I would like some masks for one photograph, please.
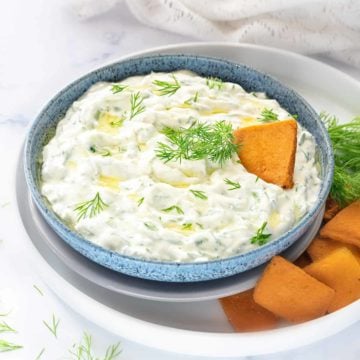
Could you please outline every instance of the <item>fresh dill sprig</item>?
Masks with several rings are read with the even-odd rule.
[[[137,203],[139,208],[140,204],[141,206],[144,200],[144,197],[143,197],[139,199]]]
[[[143,105],[143,101],[144,99],[139,92],[131,94],[130,101],[130,120],[136,116],[137,115],[145,111],[145,106]]]
[[[216,87],[219,91],[220,90],[223,88],[224,84],[222,80],[216,77],[208,77],[206,80],[206,85],[211,89],[215,89]]]
[[[99,192],[97,192],[94,198],[85,202],[81,203],[75,207],[74,211],[75,211],[79,212],[77,220],[79,221],[83,218],[90,217],[90,218],[96,216],[108,206],[101,198]]]
[[[46,349],[44,347],[40,352],[35,359],[35,360],[39,360],[42,356],[44,353]]]
[[[8,332],[12,332],[14,333],[18,332],[9,325],[6,322],[2,321],[4,322],[0,322],[0,333]]]
[[[120,348],[120,343],[118,343],[113,345],[112,345],[107,348],[106,353],[104,359],[105,360],[113,360],[120,355],[122,351]]]
[[[3,352],[12,351],[17,350],[23,348],[23,346],[11,343],[5,340],[1,339],[0,340],[0,353]]]
[[[128,87],[127,85],[117,84],[113,84],[111,90],[113,94],[115,94],[121,92],[126,88]]]
[[[225,179],[224,180],[225,184],[226,184],[232,187],[228,188],[229,191],[239,189],[241,188],[241,186],[239,182],[235,182],[227,178]]]
[[[234,144],[234,139],[232,126],[224,121],[219,121],[213,124],[206,124],[198,122],[194,122],[189,128],[175,128],[165,127],[162,131],[170,144],[158,143],[158,147],[155,151],[157,156],[164,161],[168,162],[172,160],[181,162],[182,159],[191,160],[198,160],[207,158],[211,161],[223,165],[225,161],[231,158],[233,154],[238,150],[238,145]]]
[[[53,314],[52,317],[51,322],[50,324],[44,320],[43,319],[43,323],[53,335],[57,338],[57,334],[58,328],[60,321],[60,319],[56,319],[55,314]]]
[[[190,189],[190,191],[194,196],[199,198],[203,200],[207,200],[208,198],[205,193],[204,191],[196,190],[194,190]]]
[[[333,182],[330,192],[331,198],[337,202],[342,207],[343,207],[360,198],[360,117],[356,117],[351,121],[344,124],[340,124],[337,118],[322,112],[320,116],[324,123],[328,131],[332,144],[334,155],[335,165]]]
[[[157,229],[157,227],[153,224],[148,222],[144,222],[144,224],[148,229],[152,231],[156,231]]]
[[[92,337],[88,333],[84,332],[82,341],[80,343],[76,344],[73,345],[73,349],[69,350],[70,354],[72,355],[74,360],[92,360],[94,359],[92,353]]]
[[[44,296],[44,294],[42,290],[35,284],[33,284],[33,288],[42,296]]]
[[[267,222],[264,222],[261,226],[256,232],[256,233],[250,240],[251,244],[256,244],[260,246],[261,246],[267,243],[269,237],[271,237],[271,234],[265,234],[264,231],[267,224]]]
[[[184,223],[182,226],[182,230],[192,230],[192,228],[193,224],[191,223]]]
[[[172,77],[174,81],[174,83],[158,80],[154,80],[153,83],[155,85],[158,87],[156,90],[159,94],[161,96],[167,95],[169,96],[173,95],[180,89],[181,85],[180,83],[174,75],[172,75]]]
[[[278,120],[278,116],[272,109],[264,108],[261,113],[261,116],[258,120],[265,123],[270,122],[272,122]]]
[[[169,207],[161,210],[164,212],[170,212],[174,210],[179,214],[184,214],[184,211],[179,207],[180,206],[174,205]]]
[[[72,356],[72,360],[114,360],[120,355],[122,351],[120,348],[120,343],[115,344],[108,347],[104,356],[105,357],[99,358],[93,354],[92,345],[92,336],[84,331],[83,338],[80,342],[73,345],[69,351]]]

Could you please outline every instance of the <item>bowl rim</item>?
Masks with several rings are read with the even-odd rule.
[[[151,264],[161,266],[165,266],[186,268],[199,267],[222,263],[247,257],[250,255],[256,256],[265,253],[271,252],[278,244],[284,241],[290,236],[302,230],[324,204],[331,187],[334,169],[334,160],[332,147],[328,133],[324,125],[319,116],[308,102],[298,93],[272,76],[265,73],[243,63],[231,61],[217,57],[187,54],[178,54],[136,55],[132,57],[118,60],[96,68],[73,80],[60,90],[47,101],[30,125],[26,136],[24,150],[24,169],[26,181],[35,203],[46,220],[56,227],[67,233],[74,239],[85,244],[91,248],[111,255],[117,257],[143,264]],[[92,242],[65,224],[46,203],[34,178],[36,176],[31,169],[31,162],[37,160],[30,156],[30,149],[32,145],[32,134],[36,132],[37,126],[48,110],[55,101],[63,96],[76,85],[91,77],[97,72],[101,72],[121,64],[130,64],[134,62],[161,59],[171,59],[178,58],[208,61],[220,64],[225,64],[238,70],[244,69],[260,76],[278,85],[289,93],[300,100],[302,104],[311,115],[321,132],[322,139],[325,147],[331,151],[321,153],[328,161],[328,171],[324,173],[321,181],[321,185],[317,200],[310,210],[293,226],[287,231],[268,243],[260,247],[252,249],[246,252],[228,257],[203,261],[193,262],[174,262],[143,258],[121,254],[120,252],[108,249]],[[136,76],[136,72],[134,74],[128,76]],[[59,118],[57,122],[63,118]]]

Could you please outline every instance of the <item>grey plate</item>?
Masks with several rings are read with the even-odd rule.
[[[248,271],[226,278],[201,282],[187,283],[159,282],[127,276],[99,265],[78,253],[63,241],[50,227],[40,214],[32,200],[26,185],[23,169],[23,158],[19,159],[17,171],[16,184],[17,201],[21,218],[29,238],[44,258],[50,263],[54,256],[64,264],[73,272],[92,283],[107,289],[116,294],[120,293],[139,298],[160,301],[184,302],[210,300],[234,294],[248,289],[254,286],[265,265],[260,266]],[[315,236],[321,223],[324,210],[322,210],[309,229],[297,242],[280,255],[292,261],[301,255]]]

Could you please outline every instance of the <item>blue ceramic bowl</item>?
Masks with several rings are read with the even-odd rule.
[[[202,281],[226,277],[251,269],[267,261],[287,248],[303,235],[312,223],[323,206],[330,189],[333,173],[333,158],[331,146],[327,132],[315,111],[301,96],[274,79],[247,66],[219,59],[187,55],[160,55],[130,59],[114,63],[91,72],[70,84],[51,99],[35,120],[30,129],[26,140],[25,151],[25,172],[27,183],[34,201],[41,213],[52,228],[63,240],[80,253],[95,262],[116,271],[132,276],[159,281],[182,282]],[[133,75],[143,75],[152,72],[169,72],[181,69],[188,69],[202,76],[213,77],[240,84],[246,91],[266,92],[269,97],[275,99],[291,114],[298,114],[298,120],[316,139],[321,170],[322,182],[318,200],[311,210],[289,231],[266,245],[246,253],[225,259],[195,263],[176,263],[146,260],[122,255],[98,246],[90,242],[64,224],[51,209],[39,191],[41,156],[43,147],[52,136],[59,120],[63,117],[70,106],[76,100],[95,83],[101,81],[115,82]]]

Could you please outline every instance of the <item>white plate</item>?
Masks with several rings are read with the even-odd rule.
[[[265,332],[233,334],[217,301],[210,301],[191,303],[164,303],[132,298],[120,294],[114,299],[112,292],[93,285],[70,271],[59,261],[51,261],[51,265],[43,258],[30,241],[25,244],[39,273],[59,297],[80,314],[102,327],[122,337],[152,347],[184,354],[200,355],[218,358],[272,353],[287,350],[308,344],[334,334],[358,321],[360,317],[360,300],[334,313],[306,323]],[[360,85],[348,76],[324,64],[302,56],[279,50],[259,46],[215,43],[199,43],[197,44],[186,44],[164,47],[131,55],[136,56],[153,53],[188,53],[220,57],[250,65],[274,76],[303,95],[317,110],[325,110],[348,119],[352,116],[360,113]]]

